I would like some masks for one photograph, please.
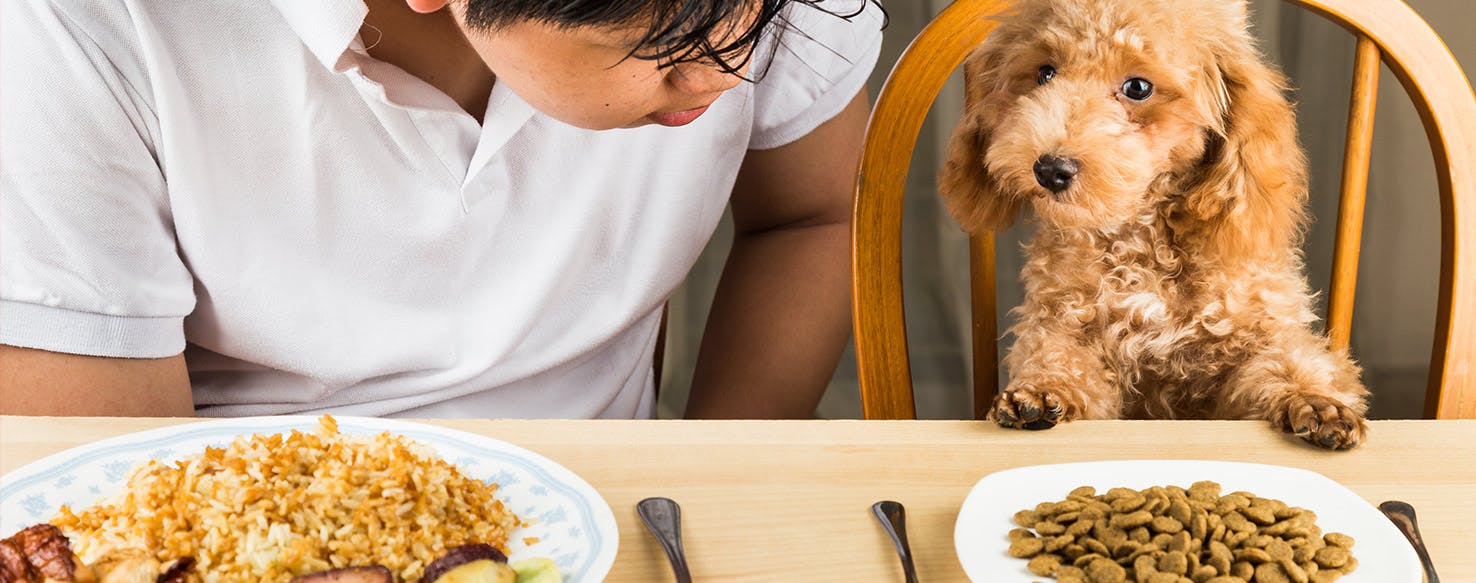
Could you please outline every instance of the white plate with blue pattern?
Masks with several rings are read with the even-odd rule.
[[[567,583],[599,582],[607,575],[616,555],[619,531],[608,503],[584,480],[561,465],[528,450],[484,436],[419,423],[375,418],[336,417],[342,434],[376,434],[387,431],[432,447],[439,455],[469,477],[499,484],[497,497],[529,525],[510,533],[510,560],[543,557],[554,560]],[[315,429],[319,424],[315,416],[224,419],[185,424],[124,435],[73,448],[25,465],[0,478],[0,536],[52,518],[63,504],[80,509],[122,490],[131,469],[147,459],[174,460],[202,452],[206,446],[226,447],[236,436]]]

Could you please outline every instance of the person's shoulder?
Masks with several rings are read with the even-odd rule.
[[[224,42],[229,40],[216,36],[221,28],[236,23],[256,23],[265,20],[280,20],[280,14],[273,2],[263,0],[248,2],[224,0],[194,0],[184,3],[149,0],[20,0],[12,3],[7,1],[4,17],[8,29],[30,35],[62,38],[80,43],[91,43],[110,53],[117,50],[135,52],[140,45],[158,43],[169,45],[182,40],[214,40]]]
[[[790,3],[776,23],[774,34],[776,44],[775,49],[781,53],[789,52],[808,61],[814,59],[837,59],[847,63],[852,62],[880,44],[885,23],[885,11],[873,0],[821,0],[816,2],[800,1]]]

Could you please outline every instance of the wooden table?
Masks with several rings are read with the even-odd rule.
[[[1091,460],[1188,458],[1269,463],[1312,469],[1344,484],[1372,503],[1398,498],[1414,504],[1433,559],[1445,582],[1476,581],[1476,421],[1385,421],[1373,423],[1370,442],[1352,452],[1321,452],[1252,422],[1109,421],[1072,423],[1044,432],[1006,431],[986,423],[953,421],[875,422],[851,421],[501,421],[449,420],[432,422],[513,442],[556,460],[587,479],[613,507],[621,532],[618,557],[608,582],[671,581],[661,550],[640,523],[633,505],[645,496],[668,496],[682,503],[686,547],[697,581],[901,581],[896,555],[868,511],[873,502],[889,498],[906,504],[910,536],[922,581],[964,581],[951,541],[955,515],[972,484],[989,472],[1025,465]],[[0,418],[0,474],[69,447],[128,432],[188,421],[171,419]]]

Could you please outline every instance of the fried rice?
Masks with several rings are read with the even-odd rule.
[[[80,558],[90,564],[128,556],[149,555],[162,562],[192,556],[204,582],[285,581],[302,574],[346,566],[381,564],[406,581],[418,581],[425,567],[454,546],[483,542],[506,552],[509,533],[522,523],[494,496],[498,486],[468,478],[423,445],[387,432],[372,436],[340,434],[333,418],[324,416],[317,431],[239,437],[226,448],[207,448],[204,453],[173,462],[150,461],[134,470],[121,493],[79,513],[65,506],[51,522],[69,535]]]

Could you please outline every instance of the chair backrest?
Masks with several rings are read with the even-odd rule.
[[[1455,58],[1428,24],[1401,0],[1288,0],[1334,21],[1357,37],[1355,64],[1327,324],[1330,344],[1340,348],[1348,345],[1380,60],[1387,64],[1401,82],[1422,119],[1434,155],[1441,206],[1441,253],[1438,310],[1424,415],[1434,418],[1476,418],[1476,96]],[[857,178],[852,239],[853,299],[856,353],[864,415],[869,419],[915,419],[902,299],[901,238],[903,199],[909,162],[923,119],[948,77],[997,24],[990,19],[1010,8],[1010,0],[955,0],[914,40],[895,66],[878,97],[870,119]],[[997,391],[997,337],[993,235],[987,234],[970,238],[974,418],[982,418]]]

